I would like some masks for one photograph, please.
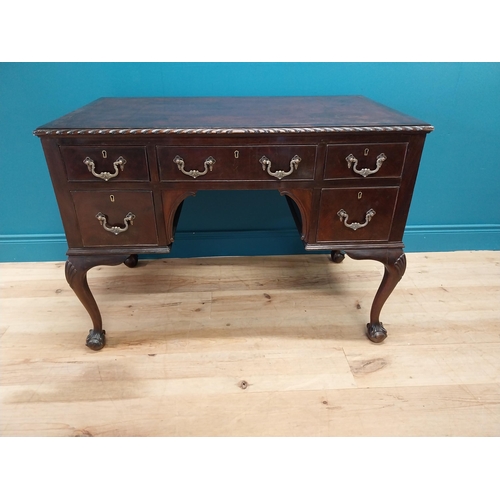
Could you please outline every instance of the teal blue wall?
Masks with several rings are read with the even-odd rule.
[[[436,129],[427,139],[405,237],[407,251],[426,251],[500,249],[500,64],[493,63],[15,63],[2,63],[0,69],[0,261],[63,260],[66,249],[62,226],[39,140],[31,134],[36,127],[103,96],[298,95],[360,94],[433,124]],[[185,204],[171,256],[228,254],[237,255],[296,253],[303,251],[284,199],[275,192],[200,193]]]

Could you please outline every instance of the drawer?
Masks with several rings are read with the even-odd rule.
[[[389,238],[399,187],[384,187],[382,188],[337,188],[325,189],[321,190],[320,209],[317,236],[317,242],[323,242],[356,241],[360,240],[379,241],[387,241]]]
[[[113,191],[73,191],[72,196],[83,243],[85,247],[112,246],[158,245],[158,239],[152,193],[148,191]]]
[[[217,181],[232,180],[269,181],[313,179],[316,156],[316,146],[299,145],[295,146],[266,146],[258,147],[240,146],[211,147],[157,147],[160,172],[161,181]]]
[[[118,182],[123,181],[149,181],[149,174],[146,148],[140,146],[126,147],[116,146],[110,147],[64,146],[60,148],[66,168],[68,179],[74,181]]]
[[[328,145],[325,169],[324,175],[324,179],[365,178],[396,178],[401,176],[406,154],[407,147],[407,143],[373,143],[369,144]]]

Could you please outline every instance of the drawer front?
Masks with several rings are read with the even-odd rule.
[[[398,187],[386,187],[382,188],[341,188],[323,189],[321,193],[319,219],[317,237],[317,242],[357,241],[361,240],[374,241],[387,241],[389,237],[398,193]]]
[[[265,180],[310,180],[314,179],[314,175],[316,159],[316,146],[299,145],[293,146],[267,146],[254,148],[254,155],[252,164],[253,168],[258,164],[261,169],[257,169],[259,173],[259,178]]]
[[[406,154],[407,147],[406,143],[377,143],[373,144],[331,145],[327,145],[327,155],[324,176],[325,179],[364,178],[397,178],[401,176]]]
[[[127,181],[149,181],[149,174],[146,147],[106,147],[69,146],[60,148],[69,180],[78,181],[114,182]]]
[[[298,145],[297,146],[215,147],[157,147],[160,172],[161,181],[217,181],[232,180],[269,181],[313,179],[316,156],[316,146]]]
[[[106,246],[117,247],[115,246],[157,245],[158,241],[152,193],[148,191],[113,191],[73,191],[72,195],[83,243],[87,247]]]

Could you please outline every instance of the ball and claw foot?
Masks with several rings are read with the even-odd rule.
[[[381,343],[386,339],[387,335],[387,330],[383,326],[384,325],[380,322],[375,323],[367,323],[367,336],[369,340],[375,343]]]
[[[131,254],[124,262],[124,263],[127,267],[132,268],[136,267],[138,262],[138,255],[136,254]]]
[[[340,263],[344,260],[345,256],[345,252],[337,250],[335,250],[331,252],[331,258],[332,262],[336,263]]]
[[[96,332],[92,329],[90,329],[86,341],[86,346],[93,350],[97,351],[102,349],[105,344],[105,331],[100,332]]]

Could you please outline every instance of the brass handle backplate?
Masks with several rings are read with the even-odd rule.
[[[360,228],[366,227],[376,213],[375,210],[371,209],[368,210],[365,215],[365,219],[364,223],[354,222],[352,223],[348,223],[348,213],[342,209],[337,212],[341,222],[343,222],[345,226],[355,231]]]
[[[281,180],[283,178],[292,174],[296,170],[298,169],[298,166],[302,159],[296,154],[290,161],[290,166],[289,170],[285,172],[285,171],[281,170],[271,171],[272,162],[266,156],[262,156],[262,157],[259,161],[262,165],[262,169],[266,170],[267,167],[267,173],[272,176]]]
[[[213,170],[213,166],[217,161],[210,155],[204,162],[204,170],[202,171],[196,170],[192,170],[186,171],[184,167],[185,167],[185,163],[183,159],[178,155],[172,160],[177,164],[178,168],[182,173],[195,179],[199,177],[207,174],[209,170],[211,171]]]
[[[127,213],[124,219],[123,218],[124,223],[124,227],[114,226],[109,226],[107,220],[107,216],[100,212],[96,216],[96,217],[105,230],[114,234],[117,235],[124,232],[128,230],[129,224],[133,226],[133,221],[136,216],[131,212]]]
[[[379,171],[382,166],[383,162],[388,158],[384,153],[382,153],[377,156],[376,163],[376,168],[372,170],[368,168],[364,168],[360,169],[357,168],[358,162],[357,158],[353,154],[349,154],[346,158],[348,168],[352,168],[355,173],[364,177],[374,174]]]
[[[89,171],[96,177],[101,179],[107,181],[114,177],[118,176],[119,172],[124,170],[124,167],[127,161],[121,156],[113,163],[114,169],[114,173],[107,172],[97,173],[95,170],[95,163],[90,157],[86,157],[83,161],[87,166]]]

